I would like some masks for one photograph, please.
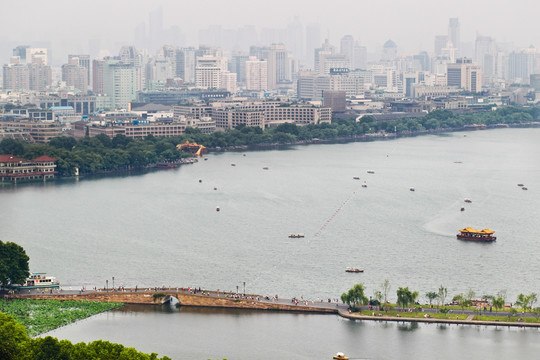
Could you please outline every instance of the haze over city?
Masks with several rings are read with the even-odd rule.
[[[23,44],[34,46],[46,45],[52,49],[52,64],[61,64],[69,53],[89,53],[93,56],[109,53],[115,55],[122,46],[135,44],[137,30],[148,33],[152,26],[150,18],[161,11],[163,15],[161,25],[164,31],[172,30],[176,36],[164,37],[163,42],[176,46],[195,46],[202,44],[199,31],[211,27],[221,26],[222,31],[241,29],[246,26],[253,26],[258,36],[258,45],[267,45],[261,37],[261,29],[285,29],[292,24],[300,25],[303,29],[310,24],[320,24],[321,39],[329,38],[336,45],[344,34],[352,34],[371,53],[378,52],[386,40],[391,39],[397,44],[399,52],[418,51],[433,51],[434,36],[447,33],[448,18],[457,17],[460,21],[462,43],[469,43],[472,49],[477,35],[491,36],[499,43],[512,43],[517,47],[539,46],[540,36],[537,30],[536,17],[540,6],[533,0],[520,0],[510,3],[502,1],[471,1],[459,0],[450,3],[438,1],[418,0],[406,1],[358,1],[352,2],[340,0],[327,3],[300,1],[293,2],[278,0],[271,3],[256,3],[244,0],[193,2],[160,1],[154,2],[120,0],[110,1],[77,2],[64,0],[46,2],[32,1],[10,3],[8,11],[1,12],[0,19],[4,30],[0,36],[0,48],[4,61],[8,60],[14,47]]]

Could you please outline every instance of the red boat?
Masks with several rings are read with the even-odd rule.
[[[492,242],[496,240],[496,237],[492,235],[496,232],[488,229],[478,230],[467,227],[467,228],[459,230],[460,234],[457,234],[457,238],[463,240],[473,241],[480,242]]]

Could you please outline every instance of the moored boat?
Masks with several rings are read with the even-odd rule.
[[[55,288],[59,288],[60,284],[58,280],[54,277],[50,276],[46,276],[46,273],[32,273],[26,280],[23,285],[15,285],[11,287],[20,290],[24,289],[28,289]]]
[[[348,357],[344,354],[345,353],[339,352],[337,354],[333,356],[333,359],[342,360],[347,360],[350,358]]]
[[[458,231],[461,232],[456,235],[458,239],[471,241],[482,242],[492,242],[496,240],[496,237],[492,235],[496,232],[488,229],[479,230],[467,227]]]

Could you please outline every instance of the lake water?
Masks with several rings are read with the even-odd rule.
[[[103,287],[115,277],[115,286],[193,286],[227,291],[239,289],[251,293],[315,299],[337,298],[356,283],[363,282],[370,296],[387,278],[392,286],[390,300],[395,300],[396,288],[406,286],[419,292],[422,303],[427,291],[437,291],[440,285],[447,287],[449,298],[472,289],[478,297],[506,290],[508,302],[513,302],[519,293],[539,292],[540,279],[538,206],[540,198],[540,129],[499,129],[373,142],[300,146],[279,150],[209,154],[208,160],[174,169],[126,177],[122,176],[0,188],[0,239],[23,245],[31,259],[31,270],[45,272],[57,277],[66,288]],[[317,331],[311,326],[326,326],[327,321],[338,324],[340,337],[345,329],[359,327],[365,332],[402,339],[404,333],[397,326],[353,323],[329,317],[264,314],[255,316],[274,321],[271,316],[287,317],[288,326],[299,323],[298,331]],[[490,244],[467,243],[456,239],[457,230],[466,226],[495,229],[498,240]],[[490,342],[497,338],[537,336],[535,331],[506,331],[480,330]],[[446,341],[446,332],[430,326],[421,326],[411,334],[429,333]],[[428,336],[414,336],[416,346],[432,347]],[[250,316],[230,317],[230,323],[241,326]],[[348,266],[366,269],[362,274],[344,273]],[[305,233],[305,238],[289,240],[288,233]],[[326,335],[321,329],[322,338],[314,338],[312,343],[324,342]],[[210,351],[215,348],[203,340],[200,345]],[[381,353],[374,358],[393,358],[392,354]],[[203,323],[181,313],[197,325]],[[523,183],[529,190],[522,190],[517,183]],[[165,315],[150,315],[155,321]],[[125,315],[129,319],[144,315]],[[105,317],[122,317],[109,313]]]

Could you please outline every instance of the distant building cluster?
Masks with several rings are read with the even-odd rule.
[[[21,137],[42,143],[59,134],[82,136],[103,133],[112,136],[119,133],[134,137],[142,137],[150,134],[165,136],[182,134],[187,127],[195,127],[204,132],[220,131],[241,126],[270,127],[289,122],[301,125],[331,122],[333,117],[356,117],[366,114],[405,113],[424,113],[437,109],[469,111],[490,106],[534,103],[540,87],[540,54],[535,47],[520,49],[497,41],[489,36],[478,35],[474,44],[462,42],[459,18],[449,19],[447,34],[434,36],[434,50],[403,54],[393,40],[387,40],[379,49],[369,49],[351,35],[342,36],[339,46],[322,39],[319,25],[303,26],[297,18],[283,31],[262,30],[259,37],[252,26],[229,32],[214,26],[199,32],[201,45],[197,47],[164,45],[159,44],[181,42],[177,29],[163,30],[162,12],[151,12],[150,32],[138,28],[134,45],[121,47],[116,56],[93,57],[84,53],[71,53],[60,67],[50,66],[51,48],[18,45],[3,68],[0,98],[3,114],[0,124],[0,137]]]

